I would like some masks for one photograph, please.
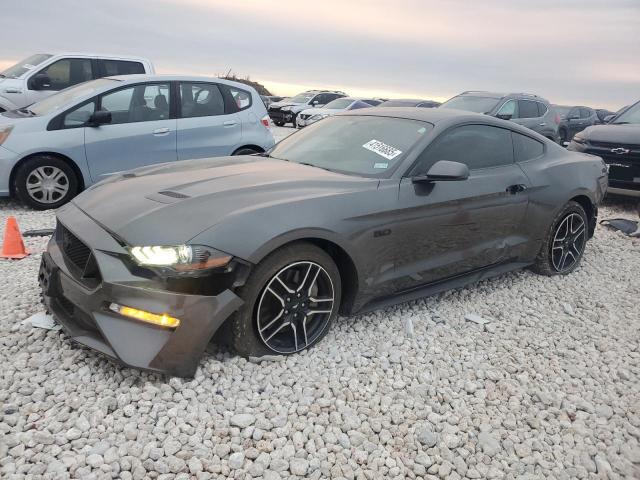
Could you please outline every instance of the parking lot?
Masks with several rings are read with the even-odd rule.
[[[63,333],[23,325],[23,320],[42,310],[36,272],[47,237],[26,239],[32,255],[21,261],[0,260],[0,455],[1,478],[261,478],[268,480],[279,478],[640,478],[640,364],[638,311],[640,258],[640,241],[599,227],[578,270],[569,276],[542,277],[523,270],[472,286],[352,318],[340,317],[323,343],[293,356],[247,360],[211,345],[193,379],[166,378],[117,365],[93,352],[71,343]],[[54,227],[54,212],[37,212],[5,199],[0,200],[0,225],[13,214],[23,230]],[[636,203],[620,198],[608,198],[599,218],[623,217],[637,220]],[[491,321],[483,326],[465,320],[465,315],[473,313]],[[275,128],[276,140],[294,131],[290,128]]]

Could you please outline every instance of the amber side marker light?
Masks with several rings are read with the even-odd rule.
[[[126,306],[122,306],[112,302],[109,307],[110,310],[123,316],[135,319],[155,325],[170,328],[177,328],[180,324],[180,320],[170,316],[165,313],[161,314],[157,314]]]

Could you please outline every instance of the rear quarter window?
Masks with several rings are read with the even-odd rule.
[[[511,131],[513,141],[514,153],[516,162],[521,162],[534,159],[540,157],[544,154],[544,147],[543,143],[530,137]]]

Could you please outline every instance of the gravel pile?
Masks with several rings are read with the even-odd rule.
[[[308,353],[251,362],[211,346],[193,380],[166,378],[121,367],[70,342],[63,333],[23,326],[20,321],[41,310],[36,276],[41,252],[47,239],[29,239],[27,244],[36,254],[19,262],[0,261],[0,474],[1,478],[166,479],[248,478],[374,479],[378,478],[521,479],[640,478],[640,241],[599,227],[580,268],[568,277],[545,278],[523,270],[467,288],[353,318],[340,318],[326,338]],[[29,211],[12,202],[0,201],[0,223],[10,214],[16,215],[22,229],[53,227],[54,214]],[[601,218],[616,216],[636,217],[630,203],[617,202],[602,209]]]

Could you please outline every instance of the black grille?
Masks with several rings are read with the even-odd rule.
[[[91,250],[87,246],[68,230],[64,226],[60,225],[61,233],[62,250],[70,261],[82,271],[84,271],[87,263],[91,254]]]

